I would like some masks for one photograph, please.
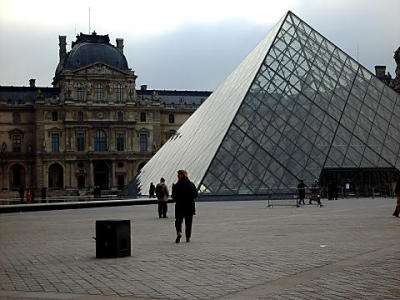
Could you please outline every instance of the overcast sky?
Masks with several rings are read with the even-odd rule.
[[[394,76],[395,64],[393,57],[394,52],[400,45],[400,0],[203,0],[199,1],[183,0],[126,0],[100,1],[78,0],[61,1],[51,0],[0,0],[0,85],[27,86],[30,78],[36,78],[36,86],[50,86],[58,61],[58,35],[67,35],[67,51],[78,32],[89,33],[89,7],[90,9],[90,29],[100,34],[109,34],[111,43],[115,45],[115,38],[124,38],[124,53],[128,61],[129,67],[133,69],[138,77],[136,85],[147,84],[150,89],[193,90],[214,90],[268,32],[273,26],[289,9],[332,42],[374,73],[374,65],[386,65],[389,72]]]

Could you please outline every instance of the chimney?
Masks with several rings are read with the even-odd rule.
[[[61,63],[63,63],[65,59],[66,55],[66,36],[59,36],[59,58]]]
[[[121,38],[117,38],[116,41],[117,48],[123,53],[124,44],[123,43],[123,39]]]
[[[141,90],[143,91],[147,90],[147,85],[141,85]]]
[[[384,79],[385,77],[386,70],[386,66],[375,66],[375,71],[376,77],[378,77],[380,79]]]
[[[29,86],[32,88],[36,87],[35,84],[35,79],[30,79],[29,82]]]

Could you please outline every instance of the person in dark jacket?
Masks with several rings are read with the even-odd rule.
[[[169,193],[168,189],[165,183],[165,179],[161,178],[159,183],[155,188],[155,192],[158,202],[158,210],[159,218],[167,218],[168,203]]]
[[[155,197],[154,192],[155,194],[155,186],[152,181],[150,184],[149,192],[149,196],[150,198],[154,198]]]
[[[22,203],[24,202],[24,198],[25,190],[23,186],[22,185],[19,187],[19,191],[20,201]]]
[[[197,190],[194,184],[189,180],[187,172],[184,170],[178,170],[178,182],[172,186],[172,197],[175,202],[175,226],[177,234],[176,243],[179,243],[182,236],[182,223],[185,218],[185,230],[186,242],[191,242],[191,236],[193,216],[196,214],[195,207],[195,199],[197,198],[198,194]]]
[[[306,186],[303,181],[304,180],[300,180],[300,182],[297,187],[298,194],[299,200],[298,204],[305,204],[304,200],[305,198],[305,192]]]
[[[397,181],[395,189],[395,193],[397,198],[397,204],[395,210],[393,214],[393,216],[398,217],[399,217],[400,209],[400,176],[398,180],[399,181]]]

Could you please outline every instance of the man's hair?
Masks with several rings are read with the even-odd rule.
[[[162,178],[161,177],[160,182],[165,182],[165,180],[166,179]]]
[[[188,174],[186,170],[178,170],[177,173],[184,176],[184,177],[188,177]]]

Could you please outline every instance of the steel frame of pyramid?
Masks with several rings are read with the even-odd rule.
[[[319,177],[323,169],[360,168],[387,168],[400,169],[400,96],[371,73],[295,15],[290,10],[215,91],[143,168],[134,181],[139,190],[146,194],[149,184],[163,176],[169,184],[176,181],[176,170],[185,169],[189,172],[190,178],[204,195],[262,195],[292,192],[300,179],[310,182]]]

